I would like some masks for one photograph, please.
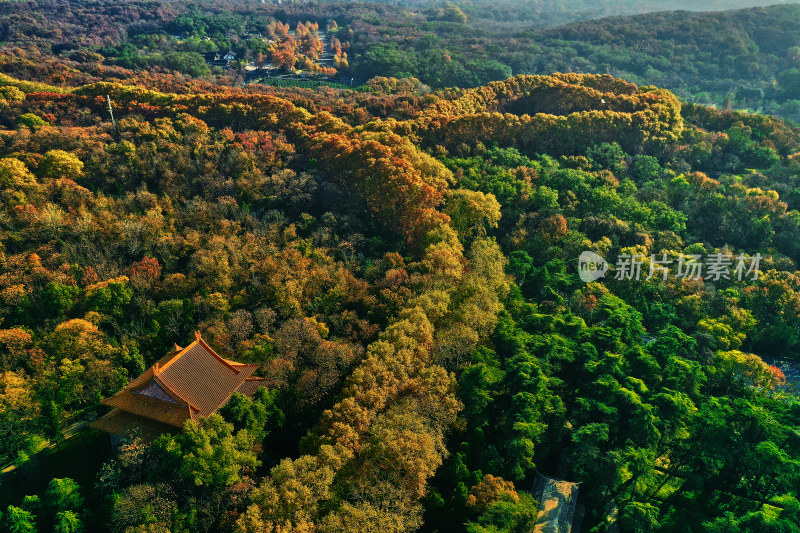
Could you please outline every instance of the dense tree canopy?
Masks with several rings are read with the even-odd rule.
[[[0,528],[11,531],[529,531],[540,509],[530,490],[538,473],[579,483],[585,531],[604,531],[612,521],[622,531],[794,531],[800,515],[800,406],[793,379],[778,368],[800,350],[800,128],[770,117],[683,103],[669,90],[635,84],[604,74],[508,75],[491,63],[461,71],[459,57],[422,38],[413,56],[391,38],[361,49],[403,75],[433,64],[442,77],[490,73],[433,93],[424,78],[375,77],[366,90],[233,87],[222,78],[199,81],[168,71],[130,70],[102,62],[87,48],[113,46],[162,26],[221,39],[253,22],[242,14],[182,13],[178,3],[142,14],[150,4],[110,12],[80,51],[58,48],[47,24],[30,19],[39,56],[21,49],[2,52],[0,115],[0,463]],[[267,384],[250,398],[235,393],[219,412],[148,444],[134,437],[115,452],[74,449],[94,434],[80,424],[107,410],[100,403],[197,331],[224,357],[255,365]],[[469,7],[442,6],[441,12],[396,14],[455,31],[477,17]],[[604,278],[583,282],[578,259],[589,251],[611,264]],[[340,19],[337,32],[368,31],[364,11]],[[291,4],[273,31],[285,32],[303,7]],[[45,460],[77,456],[100,466]],[[127,16],[129,32],[114,33]]]

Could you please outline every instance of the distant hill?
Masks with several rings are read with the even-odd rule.
[[[0,4],[0,48],[11,55],[0,55],[0,73],[57,85],[88,83],[114,75],[118,80],[149,70],[180,72],[189,77],[235,84],[255,80],[255,65],[279,65],[283,72],[294,75],[295,67],[310,76],[338,76],[339,82],[360,84],[373,77],[414,77],[431,88],[474,87],[520,74],[607,73],[641,84],[667,87],[688,102],[762,112],[800,122],[800,4],[794,2],[739,10],[700,12],[693,10],[741,7],[759,0],[716,0],[693,4],[685,0],[650,1],[516,0],[445,3],[393,0],[392,4],[336,1],[308,3],[233,1],[227,4],[205,0],[154,0],[125,2],[126,11],[108,0],[62,2],[58,0],[33,0]],[[274,34],[278,21],[293,26],[307,22],[334,29],[312,40],[328,54],[319,61],[304,54],[311,49],[288,44],[290,54],[256,36]],[[232,50],[236,55],[235,65],[206,64],[203,53]],[[641,11],[675,8],[686,10],[636,14]]]
[[[682,97],[695,102],[763,111],[800,121],[800,4],[721,12],[691,13],[685,11],[664,12],[580,22],[545,30],[534,30],[525,35],[536,43],[533,58],[527,67],[530,73],[569,72],[609,73],[641,84],[652,84],[670,88]]]
[[[540,26],[548,26],[564,24],[576,21],[623,15],[631,15],[663,11],[683,10],[692,11],[720,11],[785,4],[796,4],[798,0],[709,0],[702,2],[686,0],[667,0],[663,1],[647,0],[506,0],[496,1],[479,0],[456,2],[468,16],[484,19],[488,21],[511,22],[527,21]],[[400,4],[415,7],[430,7],[430,0],[410,0]],[[397,1],[387,1],[396,5]]]

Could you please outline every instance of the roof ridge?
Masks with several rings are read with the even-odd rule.
[[[226,360],[227,362],[232,365],[236,367],[240,367],[257,368],[261,366],[260,364],[239,363],[231,360]]]
[[[129,385],[111,397],[103,400],[101,403],[105,401],[122,395],[126,393],[132,393],[146,387],[151,381],[155,381],[168,395],[191,410],[199,411],[201,410],[184,398],[158,376],[158,373],[154,371],[151,378],[138,385],[132,386]],[[164,401],[154,397],[153,399],[160,401]]]
[[[194,410],[200,413],[200,409],[195,406],[190,402],[184,398],[171,387],[156,374],[154,374],[153,379],[160,386],[165,390],[165,392],[177,400],[183,403],[191,409],[189,410]]]
[[[237,374],[241,373],[241,370],[235,365],[230,362],[218,354],[217,354],[215,350],[204,341],[201,336],[199,330],[195,334],[196,338],[195,342],[200,344],[202,346],[218,360]],[[241,366],[249,366],[247,365],[238,365]]]
[[[187,353],[190,349],[199,344],[201,346],[221,363],[238,375],[241,371],[237,366],[260,366],[256,365],[240,364],[236,365],[221,356],[210,346],[203,340],[199,331],[195,331],[195,340],[190,344],[179,352],[162,366],[159,368],[158,364],[154,365],[154,374],[158,375],[174,362]]]
[[[176,354],[168,361],[164,365],[159,368],[158,362],[153,366],[155,375],[158,375],[162,372],[175,361],[179,359],[183,355],[188,352],[191,348],[198,344],[199,340],[199,336],[197,332],[196,335],[197,339],[186,347],[182,349]],[[178,347],[177,343],[175,347]]]

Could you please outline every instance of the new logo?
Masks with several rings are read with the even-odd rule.
[[[604,277],[610,266],[603,257],[591,251],[585,251],[580,254],[578,265],[579,276],[582,281],[587,283],[592,282]]]

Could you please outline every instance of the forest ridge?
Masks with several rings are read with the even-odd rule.
[[[286,83],[279,78],[301,71],[305,77],[348,85],[360,84],[375,76],[417,78],[432,88],[473,87],[514,75],[562,72],[608,73],[644,85],[667,87],[684,100],[707,105],[756,111],[800,122],[800,5],[794,3],[730,11],[715,11],[755,4],[740,2],[670,2],[651,5],[645,2],[505,2],[450,4],[407,4],[403,10],[377,3],[341,2],[278,5],[243,2],[126,2],[124,10],[101,1],[75,3],[38,0],[0,3],[0,41],[5,52],[0,71],[26,79],[48,79],[53,83],[73,85],[100,80],[132,80],[141,72],[177,72],[193,78],[216,79],[223,84]],[[715,10],[698,13],[675,11],[595,19],[599,17],[665,9],[699,9]],[[229,61],[213,61],[215,52],[218,59],[231,52]]]

